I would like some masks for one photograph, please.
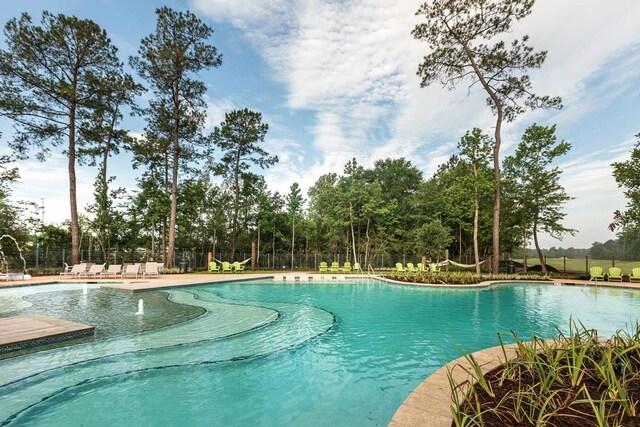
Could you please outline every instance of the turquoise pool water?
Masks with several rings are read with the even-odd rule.
[[[200,308],[205,314],[174,324],[127,335],[113,336],[0,361],[0,425],[58,426],[165,425],[268,425],[343,426],[386,425],[401,402],[428,374],[459,355],[456,345],[469,352],[499,344],[495,334],[512,330],[525,337],[532,331],[549,337],[557,327],[565,331],[570,316],[606,335],[635,323],[640,316],[640,293],[626,290],[527,284],[511,284],[482,290],[432,289],[369,282],[308,284],[256,282],[169,289],[166,296],[171,303]],[[15,314],[31,308],[19,291],[0,292],[0,315]],[[29,292],[68,292],[58,288],[37,287]]]

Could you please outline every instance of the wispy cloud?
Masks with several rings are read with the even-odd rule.
[[[60,154],[53,154],[45,163],[33,159],[21,161],[14,164],[20,169],[20,185],[15,186],[12,196],[12,200],[22,200],[41,204],[41,199],[44,199],[45,209],[45,222],[61,223],[62,219],[70,217],[69,187],[67,157]],[[80,212],[93,202],[93,196],[95,175],[91,168],[76,168],[77,201]]]
[[[429,175],[454,152],[457,141],[468,128],[479,127],[491,135],[494,120],[485,103],[485,94],[476,87],[470,95],[465,85],[451,92],[436,86],[420,89],[415,70],[429,48],[411,38],[410,31],[419,18],[414,15],[419,3],[407,1],[369,0],[352,1],[300,0],[258,0],[251,2],[228,0],[192,0],[192,5],[216,21],[230,23],[242,31],[267,63],[272,73],[269,77],[283,85],[286,91],[286,103],[282,108],[311,111],[316,118],[308,131],[314,140],[305,156],[314,158],[313,165],[284,162],[270,174],[282,186],[287,179],[313,182],[322,172],[340,172],[345,162],[355,155],[362,164],[372,164],[376,158],[405,156]],[[637,24],[640,6],[636,0],[623,0],[605,5],[596,0],[538,0],[530,16],[515,26],[513,36],[528,34],[534,48],[548,50],[548,58],[542,69],[530,72],[536,93],[563,96],[565,108],[560,112],[532,112],[506,126],[503,135],[503,155],[508,154],[517,143],[524,128],[533,122],[558,123],[560,129],[570,127],[607,107],[636,84],[640,73],[640,28]],[[569,220],[580,227],[590,200],[598,199],[622,206],[624,201],[611,176],[610,161],[630,148],[623,143],[605,153],[597,153],[597,141],[571,141],[579,156],[567,161],[563,182],[576,200],[568,206]],[[610,205],[590,203],[589,223],[605,224]]]
[[[207,113],[204,126],[207,131],[212,131],[215,126],[219,126],[221,122],[223,122],[225,118],[225,114],[228,113],[237,108],[232,100],[227,98],[214,101],[205,96],[205,100],[207,107]]]

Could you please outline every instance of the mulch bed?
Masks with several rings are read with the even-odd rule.
[[[631,358],[630,369],[625,369],[624,365],[614,362],[613,366],[618,378],[627,381],[628,400],[634,404],[639,415],[634,416],[624,415],[623,405],[610,397],[606,384],[597,378],[593,366],[586,365],[584,380],[577,386],[572,387],[567,369],[559,375],[560,380],[551,387],[552,393],[557,393],[553,398],[553,405],[548,406],[547,412],[554,413],[539,425],[564,427],[573,426],[580,427],[599,426],[592,405],[588,402],[578,403],[574,401],[588,399],[585,387],[592,399],[596,400],[596,406],[600,407],[600,399],[605,400],[607,419],[605,425],[631,427],[640,426],[640,359],[636,356]],[[505,395],[521,390],[537,390],[540,384],[538,380],[526,371],[515,380],[506,380],[500,385],[500,380],[504,366],[484,375],[490,384],[495,396],[490,396],[478,383],[474,387],[477,398],[463,404],[460,412],[471,415],[478,412],[478,401],[481,409],[495,408]],[[509,398],[495,410],[484,413],[482,417],[482,425],[487,427],[508,426],[529,426],[536,425],[529,421],[517,420],[513,416],[517,399]],[[523,404],[524,410],[537,414],[538,410],[530,405]]]

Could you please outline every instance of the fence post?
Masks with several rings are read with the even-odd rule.
[[[564,273],[566,273],[566,256],[563,256]]]
[[[615,267],[615,258],[616,257],[612,256],[612,267]]]
[[[65,261],[65,250],[63,247],[62,252],[62,262],[61,267],[64,267]]]
[[[39,246],[40,248],[39,241],[38,240],[36,247],[35,266],[35,270],[34,274],[36,275],[38,274],[39,264]],[[23,270],[23,274],[25,273]]]
[[[587,254],[586,259],[586,273],[589,273],[589,257]]]

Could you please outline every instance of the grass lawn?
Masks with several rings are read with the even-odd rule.
[[[587,272],[587,270],[585,258],[576,258],[574,259],[566,258],[566,271]],[[622,269],[623,274],[630,274],[632,269],[636,267],[640,267],[640,261],[627,261],[615,260],[615,266]],[[601,266],[606,273],[612,265],[612,260],[594,259],[589,258],[588,263],[589,267]],[[554,267],[560,271],[564,271],[565,265],[565,258],[547,258],[547,264]],[[537,258],[528,258],[528,267],[540,264]],[[521,263],[523,259],[515,259],[513,260]]]

